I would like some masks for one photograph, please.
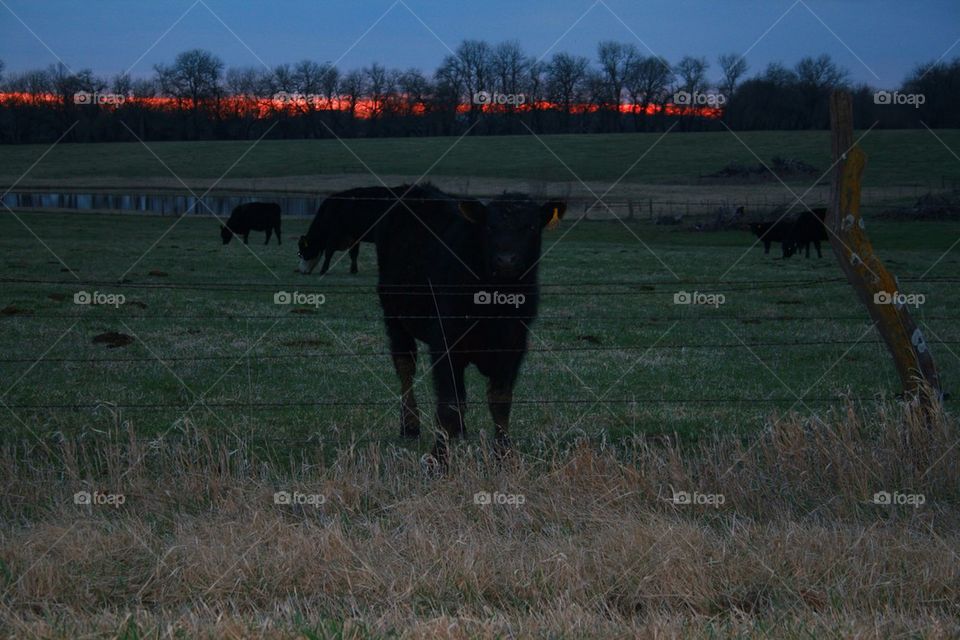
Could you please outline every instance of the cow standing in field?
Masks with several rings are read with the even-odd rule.
[[[772,222],[758,222],[750,223],[749,227],[753,234],[762,240],[764,247],[764,253],[769,255],[771,243],[775,242],[781,242],[782,258],[788,258],[793,253],[794,249],[792,233],[793,223],[789,220],[780,220]]]
[[[272,233],[275,232],[278,244],[282,244],[281,235],[281,210],[278,204],[262,202],[252,202],[235,206],[225,226],[221,224],[221,238],[224,245],[228,244],[235,234],[242,236],[245,244],[247,245],[250,231],[266,231],[266,240],[264,244],[268,244]]]
[[[802,211],[793,225],[790,233],[792,242],[796,252],[805,251],[806,258],[810,258],[810,245],[813,244],[816,250],[818,258],[822,258],[821,241],[828,241],[827,230],[825,223],[826,208],[815,209]]]
[[[321,276],[328,271],[331,260],[336,251],[350,250],[351,263],[350,274],[358,273],[359,243],[364,242],[375,242],[374,229],[377,223],[391,207],[398,206],[397,199],[404,193],[405,188],[370,187],[352,189],[332,194],[326,198],[320,206],[306,234],[300,237],[298,245],[300,262],[298,269],[303,274],[310,274],[323,256],[324,261],[320,272]]]
[[[495,444],[501,453],[509,448],[508,432],[513,390],[526,349],[529,324],[536,318],[539,299],[538,267],[541,251],[541,231],[549,222],[561,219],[567,204],[553,201],[539,206],[522,194],[504,194],[485,205],[476,200],[458,201],[429,185],[414,187],[403,200],[405,205],[392,208],[377,228],[376,241],[379,272],[378,293],[383,311],[391,355],[401,386],[401,435],[408,437],[420,436],[420,416],[413,390],[418,341],[425,342],[431,352],[439,431],[432,455],[443,468],[447,462],[447,439],[463,435],[466,394],[464,376],[466,367],[473,363],[488,380],[487,402],[495,427]]]

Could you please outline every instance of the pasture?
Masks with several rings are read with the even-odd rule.
[[[370,245],[362,246],[359,275],[350,275],[345,253],[325,277],[296,274],[296,237],[306,229],[307,219],[285,219],[283,246],[262,246],[263,233],[254,232],[250,244],[221,246],[215,219],[187,217],[167,231],[173,219],[140,215],[21,213],[21,218],[49,247],[36,242],[12,215],[1,219],[0,242],[4,256],[2,374],[10,388],[3,398],[17,416],[4,431],[6,441],[53,434],[94,435],[117,421],[150,438],[190,424],[208,432],[293,447],[311,441],[334,447],[354,441],[398,442],[397,385],[388,355],[375,290],[375,257]],[[767,257],[747,232],[700,233],[678,228],[574,220],[546,234],[542,266],[543,302],[517,392],[513,431],[517,442],[621,439],[667,435],[695,439],[707,434],[756,432],[775,412],[815,413],[843,401],[844,393],[858,399],[890,398],[899,388],[886,352],[828,250],[824,258],[779,260],[776,246]],[[926,296],[916,312],[949,385],[960,367],[956,312],[960,297],[956,254],[947,254],[925,277],[921,277],[956,239],[960,225],[948,222],[877,222],[871,231],[880,252],[900,278],[903,291]],[[471,435],[490,426],[479,374],[468,373]],[[417,391],[423,407],[430,406],[429,358],[422,353]],[[123,304],[76,305],[75,294],[123,295]],[[279,292],[323,295],[303,304],[274,304]],[[96,344],[96,335],[123,333],[128,345]],[[674,296],[698,293],[708,304],[676,305]]]
[[[5,417],[0,452],[4,634],[52,637],[479,637],[575,635],[582,637],[820,637],[831,635],[954,637],[959,564],[943,560],[958,548],[956,425],[947,415],[928,421],[894,402],[898,384],[888,357],[829,254],[822,260],[765,256],[747,232],[698,233],[684,229],[585,221],[545,234],[542,305],[516,392],[513,433],[519,456],[498,465],[477,433],[491,429],[478,374],[468,371],[468,437],[448,478],[430,479],[417,462],[431,440],[400,440],[396,384],[378,317],[373,251],[363,245],[359,275],[350,276],[344,253],[326,277],[296,275],[295,239],[309,221],[284,219],[284,244],[221,244],[215,220],[140,215],[18,212],[49,250],[10,214],[0,219],[3,261],[2,340]],[[907,292],[927,295],[918,312],[949,390],[959,372],[957,255],[949,253],[924,277],[960,233],[953,222],[875,223],[872,238]],[[725,296],[718,307],[674,304],[679,291]],[[923,506],[871,504],[877,491],[924,498]],[[324,294],[323,305],[274,303],[276,293]],[[75,504],[78,494],[124,497],[122,505]],[[422,358],[417,391],[427,409],[431,384]],[[276,492],[323,502],[278,504]],[[79,292],[98,293],[100,305],[75,304]],[[677,491],[714,502],[678,504]]]
[[[517,456],[493,459],[483,377],[467,370],[467,438],[454,448],[451,474],[436,479],[419,462],[433,443],[433,392],[429,359],[422,349],[415,388],[426,423],[419,441],[400,438],[399,385],[386,350],[372,245],[362,245],[357,276],[341,252],[326,276],[297,274],[297,240],[311,220],[284,217],[282,247],[257,232],[224,246],[212,217],[20,210],[0,216],[0,484],[0,633],[20,637],[546,637],[823,637],[831,635],[957,637],[959,503],[960,453],[954,416],[920,414],[898,401],[899,382],[887,352],[832,256],[780,260],[777,244],[767,256],[750,232],[583,219],[576,212],[543,236],[542,301],[515,392],[511,433]],[[913,312],[927,336],[948,394],[960,373],[958,222],[869,217],[870,238],[906,293],[924,296]],[[789,196],[780,184],[710,183],[699,176],[753,156],[730,134],[666,136],[611,195],[723,199]],[[218,184],[224,190],[315,193],[377,182],[337,141],[264,141]],[[465,138],[430,174],[439,183],[487,194],[509,187],[563,192],[574,177],[533,139]],[[184,190],[140,144],[56,146],[20,183],[21,187]],[[869,133],[866,205],[885,205],[956,174],[947,153],[927,131]],[[546,137],[599,193],[656,140],[652,135]],[[243,153],[243,145],[211,142],[150,144],[193,189],[205,189]],[[388,180],[416,178],[452,141],[356,140],[349,144]],[[764,160],[781,152],[826,169],[826,133],[742,134]],[[46,149],[16,146],[0,157],[0,173],[11,185]],[[77,495],[123,498],[123,504],[77,503]],[[914,503],[875,504],[879,491]],[[819,186],[807,202],[821,204],[826,189]],[[922,150],[902,162],[904,148]]]
[[[7,184],[22,176],[41,155],[47,153],[20,185],[93,185],[119,187],[129,183],[183,187],[169,172],[185,180],[226,178],[224,184],[243,189],[271,187],[316,192],[319,178],[360,173],[364,185],[373,184],[370,170],[381,176],[421,176],[429,171],[432,177],[472,177],[475,183],[488,179],[577,182],[571,171],[584,181],[610,182],[625,173],[622,183],[688,187],[733,162],[755,165],[759,158],[768,165],[775,156],[802,161],[824,172],[831,166],[828,131],[726,131],[706,133],[664,134],[656,133],[575,135],[450,137],[325,140],[262,140],[250,151],[253,141],[148,142],[150,152],[137,142],[84,144],[20,145],[5,148],[0,160],[0,176]],[[868,188],[918,184],[928,186],[960,182],[960,168],[949,148],[960,148],[960,130],[876,130],[856,132],[869,159],[864,185]],[[787,176],[785,182],[806,187],[817,177]],[[779,192],[783,187],[770,177]],[[296,179],[312,175],[313,181]],[[644,153],[644,161],[633,164]]]

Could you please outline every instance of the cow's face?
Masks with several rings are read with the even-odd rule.
[[[220,236],[221,234],[222,243],[225,245],[229,243],[233,237],[233,233],[229,228],[224,225],[221,225]]]
[[[310,274],[320,261],[321,253],[321,241],[310,242],[306,236],[300,236],[298,243],[298,256],[300,259],[298,270],[303,274]]]
[[[485,275],[493,281],[517,281],[531,273],[540,257],[542,229],[553,221],[559,221],[565,213],[566,202],[553,201],[538,205],[526,198],[515,194],[509,194],[492,201],[485,205],[476,200],[464,201],[459,204],[461,215],[471,223],[478,226],[481,237]]]

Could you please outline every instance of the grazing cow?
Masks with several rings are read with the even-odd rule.
[[[270,234],[275,231],[277,235],[277,244],[283,244],[280,234],[280,205],[272,202],[250,202],[236,206],[228,219],[226,225],[220,225],[220,238],[224,244],[229,244],[234,235],[243,236],[243,243],[247,244],[251,231],[267,231],[267,239],[263,244],[270,244]]]
[[[358,273],[359,242],[375,242],[374,228],[377,223],[391,207],[398,206],[396,198],[404,194],[405,188],[370,187],[351,189],[330,195],[321,204],[306,234],[300,237],[298,245],[300,262],[298,270],[305,275],[311,273],[323,255],[324,261],[320,274],[326,274],[335,251],[350,250],[351,263],[350,273]]]
[[[508,432],[513,390],[526,349],[528,328],[537,315],[539,296],[537,268],[541,253],[541,230],[549,223],[559,221],[567,208],[564,202],[548,202],[539,206],[522,194],[504,194],[485,205],[475,200],[458,201],[430,185],[414,187],[401,205],[392,209],[378,226],[376,240],[379,274],[378,293],[383,311],[391,355],[401,385],[401,435],[418,438],[420,431],[420,415],[413,392],[418,340],[425,343],[431,352],[439,431],[432,453],[441,467],[446,467],[448,438],[463,435],[466,396],[464,376],[466,367],[473,363],[488,380],[487,403],[494,422],[497,450],[504,453],[509,447]]]
[[[806,257],[810,258],[810,243],[814,245],[818,258],[822,258],[821,241],[828,241],[827,230],[825,224],[826,208],[801,211],[793,225],[790,234],[794,249],[798,253],[805,250]]]
[[[235,234],[242,236],[245,244],[247,245],[250,231],[266,231],[266,240],[264,244],[268,244],[271,236],[271,232],[275,232],[278,244],[282,244],[281,235],[281,211],[279,205],[274,203],[258,202],[252,202],[235,206],[225,226],[221,224],[221,237],[224,245],[228,244]]]
[[[782,257],[786,258],[791,256],[794,250],[792,235],[792,221],[782,219],[774,222],[758,222],[750,223],[749,227],[753,234],[762,240],[764,245],[764,253],[769,255],[771,243],[780,241],[782,250]]]

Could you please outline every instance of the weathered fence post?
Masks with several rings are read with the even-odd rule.
[[[830,200],[826,219],[831,245],[843,271],[869,313],[892,356],[906,394],[915,397],[925,384],[933,389],[938,397],[943,398],[939,378],[928,344],[905,304],[897,300],[897,281],[878,258],[866,233],[861,211],[861,180],[866,162],[866,154],[854,143],[852,101],[849,92],[838,90],[831,95],[830,110],[832,137],[832,156],[835,163]]]

